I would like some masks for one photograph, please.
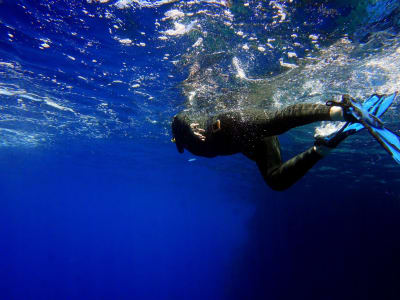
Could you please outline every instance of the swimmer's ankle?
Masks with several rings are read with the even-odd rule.
[[[314,145],[313,150],[323,157],[329,154],[333,149],[334,148],[330,148],[322,145]]]
[[[334,121],[345,121],[343,110],[343,108],[339,106],[333,106],[330,108],[330,112],[329,112],[331,120]]]

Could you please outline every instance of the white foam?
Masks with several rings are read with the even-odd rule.
[[[6,66],[4,67],[14,68],[14,64],[5,62],[0,62],[0,66]]]
[[[345,123],[343,122],[321,122],[323,123],[319,126],[315,128],[314,137],[324,137],[328,136],[333,133],[340,129]]]
[[[17,92],[14,94],[19,96],[18,97],[30,100],[35,102],[42,101],[39,97],[39,96],[32,94],[27,93],[24,91],[19,91],[21,92]]]
[[[132,44],[132,40],[128,38],[122,39],[116,38],[121,44],[126,45],[130,45]]]
[[[84,77],[79,75],[79,76],[76,77],[87,82],[88,80],[88,79]]]
[[[390,93],[395,90],[399,90],[400,86],[400,72],[398,71],[398,67],[400,63],[400,53],[399,48],[392,53],[386,53],[385,55],[381,56],[371,59],[365,64],[366,70],[362,70],[365,72],[365,78],[367,82],[373,82],[381,76],[382,80],[382,85],[375,87],[375,91],[379,93]],[[355,73],[353,76],[357,75]]]
[[[72,109],[64,106],[62,106],[54,102],[49,99],[45,99],[45,103],[50,106],[63,111],[69,111],[74,113],[76,112]]]
[[[270,5],[275,9],[277,9],[277,14],[274,16],[272,17],[275,19],[280,18],[279,23],[284,22],[286,19],[287,15],[286,8],[284,5],[284,3],[280,3],[280,1],[270,1],[269,4]],[[276,21],[274,21],[273,24],[276,24]]]
[[[280,59],[279,61],[281,66],[284,67],[294,69],[292,68],[297,68],[298,66],[294,64],[286,63],[282,60],[284,59]]]
[[[178,1],[176,0],[168,0],[152,1],[132,0],[119,0],[114,4],[117,8],[121,9],[125,9],[130,7],[135,3],[139,5],[141,7],[148,7],[148,8],[161,6],[162,5],[172,3]]]
[[[176,9],[173,9],[168,11],[164,14],[165,16],[164,20],[169,19],[175,19],[180,18],[185,16],[185,14],[183,12]]]
[[[131,0],[120,0],[118,1],[114,4],[117,8],[122,9],[128,8],[132,5],[133,1]]]
[[[6,89],[0,88],[0,95],[11,96],[15,95],[15,92],[12,92]]]
[[[235,57],[232,59],[232,63],[237,73],[236,75],[237,77],[242,79],[246,79],[246,75],[242,67],[241,66],[240,62],[237,57]]]
[[[186,25],[176,22],[174,24],[174,29],[170,29],[162,33],[172,36],[182,35],[190,31],[193,27],[196,22],[197,21],[194,21],[187,25]]]
[[[203,42],[203,38],[201,37],[199,37],[197,41],[191,46],[193,47],[197,47],[201,46]]]
[[[193,91],[189,92],[188,99],[188,103],[189,101],[190,105],[193,105],[193,100],[196,94],[196,91]]]
[[[204,2],[206,3],[219,5],[223,6],[227,6],[225,7],[229,6],[229,2],[231,1],[225,0],[204,0],[200,2]]]

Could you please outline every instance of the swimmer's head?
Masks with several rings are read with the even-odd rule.
[[[182,119],[179,115],[180,114],[176,115],[175,115],[171,124],[173,137],[171,141],[175,143],[178,151],[179,153],[183,153],[184,151],[183,141],[183,137],[185,134],[185,127],[187,127],[187,125]]]
[[[191,126],[194,122],[194,120],[190,118],[186,112],[182,112],[174,116],[171,126],[172,128],[173,139],[179,153],[183,153],[185,149],[186,150],[195,155],[210,157],[214,157],[216,154],[210,151],[209,143],[202,140],[195,134]]]

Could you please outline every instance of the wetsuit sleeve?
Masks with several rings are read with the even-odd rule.
[[[256,157],[256,162],[265,181],[272,189],[280,191],[287,189],[305,175],[307,171],[315,165],[322,157],[322,156],[315,151],[312,147],[304,152],[283,163],[282,163],[281,158],[279,141],[277,137],[269,137],[264,139],[258,147]]]

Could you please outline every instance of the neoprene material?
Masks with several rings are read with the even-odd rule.
[[[228,155],[238,153],[242,153],[256,162],[265,181],[270,187],[276,190],[285,190],[296,182],[313,166],[323,157],[315,151],[312,147],[282,164],[280,145],[277,136],[295,127],[319,121],[331,121],[330,114],[330,107],[320,104],[306,104],[291,105],[281,110],[273,111],[266,111],[259,109],[236,111],[231,111],[207,118],[201,117],[194,118],[183,112],[174,117],[172,128],[178,150],[184,148],[196,155],[208,157],[214,157],[218,155]],[[205,128],[205,141],[201,141],[190,129],[190,123],[198,123],[200,128]],[[213,126],[218,119],[220,123],[220,130],[215,131]]]

